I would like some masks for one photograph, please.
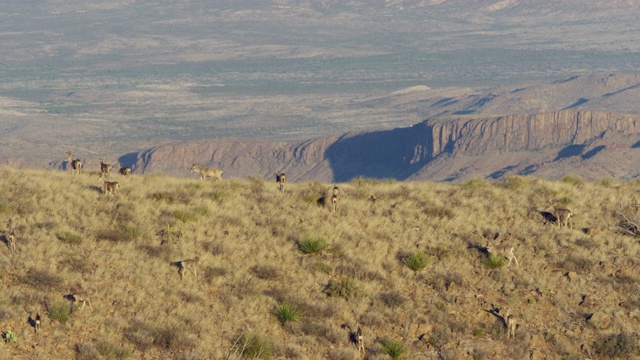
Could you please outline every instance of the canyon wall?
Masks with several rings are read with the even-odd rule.
[[[137,172],[159,172],[184,175],[195,161],[203,166],[214,165],[223,168],[226,176],[236,177],[257,176],[270,177],[275,172],[286,171],[290,179],[344,182],[358,176],[377,178],[394,178],[400,180],[411,178],[434,159],[444,156],[452,159],[458,157],[478,157],[515,152],[535,152],[552,149],[559,151],[566,146],[586,144],[610,134],[625,136],[640,134],[640,116],[614,114],[600,111],[565,110],[546,114],[524,115],[511,115],[481,118],[455,117],[428,120],[410,127],[382,131],[353,133],[295,143],[260,141],[244,139],[217,139],[160,146],[140,153],[134,167]]]

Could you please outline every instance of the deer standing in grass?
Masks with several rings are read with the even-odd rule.
[[[103,178],[107,177],[107,180],[110,180],[110,175],[112,167],[112,165],[107,163],[105,163],[103,158],[100,158],[100,162],[101,176]]]
[[[12,230],[10,234],[7,236],[8,246],[11,252],[15,252],[16,250],[16,243],[15,230]]]
[[[223,172],[222,170],[216,167],[208,167],[202,168],[196,163],[194,163],[191,168],[190,172],[196,172],[200,174],[202,180],[206,180],[207,177],[214,178],[217,180],[222,180]]]
[[[515,340],[515,332],[517,325],[517,324],[516,320],[514,316],[510,314],[510,308],[505,309],[505,316],[504,314],[503,319],[507,329],[507,338],[513,337]]]
[[[132,169],[129,167],[123,167],[121,163],[120,165],[119,163],[120,167],[118,172],[122,175],[120,176],[128,177],[131,173]]]
[[[279,185],[279,190],[282,192],[284,192],[286,180],[286,174],[283,172],[279,174],[276,173],[276,181]]]
[[[113,195],[119,191],[120,184],[118,182],[112,181],[108,181],[104,180],[102,181],[103,187],[103,193]],[[102,178],[100,177],[97,179],[99,180]]]
[[[70,301],[72,305],[76,304],[77,303],[81,303],[82,305],[80,308],[80,310],[84,309],[85,305],[89,305],[89,309],[93,310],[91,303],[87,296],[78,294],[74,294],[70,294],[64,295],[64,298]]]
[[[181,280],[183,280],[185,272],[188,269],[193,273],[195,278],[197,279],[197,272],[196,268],[199,263],[199,256],[194,257],[196,258],[187,259],[179,261],[177,261],[171,264],[176,266],[179,268],[178,272],[180,276]]]
[[[72,174],[79,174],[83,164],[81,160],[79,159],[73,159],[73,155],[71,152],[67,152],[67,156],[65,159],[68,163],[72,172]]]
[[[356,329],[354,330],[349,324],[345,323],[341,327],[349,331],[349,338],[351,342],[355,345],[358,351],[359,358],[364,358],[366,354],[365,351],[365,346],[363,332],[359,323],[355,325]]]
[[[34,318],[34,323],[35,333],[37,334],[40,332],[41,328],[41,317],[39,313],[37,313],[35,319]]]
[[[340,190],[338,187],[339,186],[334,186],[332,193],[331,204],[332,202],[332,211],[335,212],[336,212],[337,209],[338,197]]]
[[[492,254],[496,256],[503,256],[508,262],[508,266],[510,266],[512,261],[515,261],[517,267],[519,263],[514,253],[514,247],[511,245],[502,243],[497,245],[493,244],[486,243],[485,246],[487,253]]]
[[[553,215],[556,217],[556,223],[558,227],[569,227],[570,229],[574,229],[573,228],[572,218],[574,214],[568,209],[564,208],[559,208],[553,207],[552,210]]]

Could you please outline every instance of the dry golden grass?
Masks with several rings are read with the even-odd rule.
[[[359,179],[340,185],[342,192],[337,213],[316,205],[322,191],[330,191],[330,184],[287,184],[287,193],[281,193],[276,183],[255,178],[214,182],[154,175],[136,176],[121,181],[121,192],[113,196],[103,194],[94,174],[71,175],[63,172],[0,168],[0,236],[15,228],[17,251],[12,253],[7,246],[0,247],[0,331],[16,333],[17,342],[0,342],[0,358],[120,358],[233,359],[241,357],[308,359],[356,359],[357,351],[342,324],[362,325],[368,359],[387,359],[398,354],[408,359],[436,359],[438,352],[449,358],[556,358],[638,358],[638,330],[640,326],[639,239],[618,230],[621,209],[637,208],[640,198],[640,185],[578,181],[574,178],[554,182],[516,176],[497,183],[474,180],[464,184],[408,183]],[[509,231],[520,266],[487,268],[484,241]],[[547,213],[552,200],[575,212],[574,229],[556,227]],[[182,282],[172,262],[199,256],[198,277],[187,275]],[[505,327],[495,309],[509,306],[519,325],[513,339],[508,339]],[[95,309],[69,307],[65,294],[84,293]],[[323,251],[305,254],[299,244],[308,238],[323,240]],[[300,313],[295,321],[283,321],[276,315],[282,304],[289,304]],[[420,252],[426,254],[426,268],[411,269],[406,258]],[[43,317],[41,334],[36,335],[27,320],[39,313]]]

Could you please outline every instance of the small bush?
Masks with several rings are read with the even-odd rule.
[[[489,254],[485,260],[484,263],[487,268],[492,269],[497,269],[503,267],[506,263],[504,256],[495,254]]]
[[[132,353],[131,349],[116,347],[118,346],[106,341],[102,340],[95,343],[95,348],[99,354],[106,358],[126,359],[131,357]]]
[[[407,351],[406,350],[403,343],[399,341],[387,338],[385,338],[380,342],[383,347],[389,356],[393,359],[404,359]]]
[[[254,333],[241,335],[234,346],[236,350],[237,355],[244,358],[255,359],[271,359],[273,355],[273,345],[270,339],[258,333]]]
[[[275,310],[275,314],[279,322],[283,325],[287,322],[295,322],[299,321],[302,317],[302,313],[300,309],[296,305],[291,303],[286,302],[279,306]]]
[[[482,328],[476,328],[475,330],[474,328],[473,335],[477,337],[480,336],[484,335],[485,334],[485,330]]]
[[[312,235],[308,235],[303,239],[298,241],[298,249],[305,254],[314,254],[319,253],[327,249],[328,247],[325,240],[320,237],[316,237]]]
[[[13,331],[9,330],[5,331],[2,336],[6,343],[11,343],[17,342],[17,336]]]
[[[49,316],[51,319],[57,321],[61,323],[66,323],[69,319],[70,315],[72,311],[72,307],[70,303],[66,302],[60,303],[59,302],[53,304],[50,309]]]
[[[82,238],[78,235],[74,233],[70,232],[63,232],[65,233],[58,234],[57,237],[61,242],[73,245],[78,245],[82,242]]]
[[[618,334],[612,334],[602,338],[594,344],[594,348],[597,354],[603,357],[611,359],[621,359],[630,357],[630,355],[638,355],[638,351],[636,341],[633,336],[625,333]]]
[[[404,259],[404,263],[407,267],[415,272],[417,272],[425,268],[428,264],[428,259],[426,255],[420,251],[412,253],[405,258]]]
[[[356,283],[352,278],[346,277],[339,281],[331,280],[325,288],[324,293],[330,296],[336,296],[344,298],[347,301],[356,297],[359,295],[359,288]]]
[[[391,291],[393,292],[389,292],[380,294],[380,298],[383,303],[387,306],[393,308],[400,306],[406,302],[406,298],[400,293],[396,291]]]

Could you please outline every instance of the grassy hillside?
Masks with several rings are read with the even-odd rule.
[[[354,359],[359,356],[345,324],[363,329],[367,359],[526,359],[639,358],[640,298],[639,237],[626,234],[636,232],[640,184],[590,183],[574,176],[555,182],[515,176],[497,184],[474,180],[464,184],[379,182],[361,179],[342,185],[337,212],[316,204],[321,192],[331,190],[332,184],[288,184],[286,193],[278,192],[276,182],[232,179],[216,182],[151,175],[114,179],[121,183],[121,191],[114,196],[103,194],[96,175],[0,168],[0,233],[5,243],[15,230],[16,251],[0,246],[0,329],[7,341],[0,342],[0,359],[39,358],[223,359],[227,358]],[[500,259],[489,258],[484,248],[485,241],[498,235],[514,246],[519,265],[500,266]],[[574,229],[555,227],[553,216],[546,213],[553,201],[575,212]],[[174,262],[197,256],[200,260],[196,276],[188,270],[182,282]],[[514,339],[509,337],[501,318],[508,307],[518,324]],[[72,293],[84,293],[94,308],[73,306],[63,296]],[[39,313],[43,320],[39,335],[27,321]]]

